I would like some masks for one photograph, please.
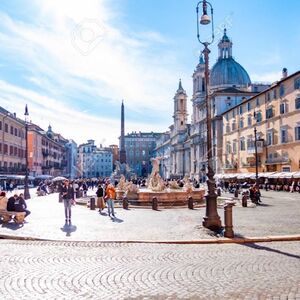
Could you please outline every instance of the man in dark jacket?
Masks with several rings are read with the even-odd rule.
[[[15,208],[15,211],[18,212],[25,212],[25,217],[27,217],[31,212],[27,209],[27,205],[24,198],[24,195],[21,193],[17,199],[16,199],[14,204]]]
[[[64,183],[64,184],[61,191],[62,191],[62,197],[64,202],[65,216],[65,223],[67,226],[67,224],[71,225],[71,207],[74,200],[74,190],[71,186],[68,180],[67,179]]]
[[[7,204],[7,211],[15,211],[15,202],[18,198],[18,196],[16,193],[15,195],[9,198]]]

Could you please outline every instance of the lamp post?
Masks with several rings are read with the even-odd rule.
[[[256,186],[258,186],[258,160],[257,145],[257,130],[255,125],[254,130],[254,137],[255,141],[254,139],[255,153],[255,172]]]
[[[30,196],[28,184],[29,167],[28,164],[28,116],[29,116],[27,104],[26,103],[25,110],[25,114],[24,112],[25,118],[25,139],[26,143],[25,154],[25,158],[26,170],[25,174],[24,191],[24,199],[26,200],[31,198]]]
[[[212,147],[211,106],[209,91],[209,55],[210,51],[207,47],[214,42],[213,7],[208,1],[204,0],[199,2],[198,3],[196,8],[197,18],[197,38],[200,44],[204,45],[204,50],[201,52],[204,54],[205,64],[205,87],[206,109],[207,138],[207,164],[208,168],[207,177],[207,181],[208,191],[206,195],[206,215],[204,216],[202,224],[205,227],[212,230],[217,230],[221,228],[221,221],[219,216],[217,212],[217,196],[215,192],[215,184],[213,167],[212,156]],[[211,24],[211,37],[210,41],[204,41],[200,39],[199,25],[206,25]],[[203,13],[199,20],[199,7],[202,3],[202,7]],[[207,10],[208,5],[210,8],[210,16],[208,15]]]

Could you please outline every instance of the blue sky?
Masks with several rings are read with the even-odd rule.
[[[120,106],[123,98],[125,102],[126,116],[126,132],[137,131],[166,131],[172,120],[173,98],[181,78],[190,100],[192,87],[191,75],[197,63],[201,47],[196,38],[196,19],[195,8],[198,1],[173,0],[2,0],[0,4],[0,71],[0,105],[22,117],[25,104],[28,103],[31,120],[46,129],[50,122],[55,131],[80,143],[92,138],[105,145],[117,143],[120,130]],[[214,7],[216,42],[211,47],[210,65],[212,66],[217,57],[217,43],[222,34],[223,26],[227,27],[229,36],[233,42],[233,56],[248,72],[252,81],[271,82],[280,79],[282,67],[287,67],[290,74],[299,70],[300,27],[297,23],[299,18],[300,1],[288,1],[282,5],[280,1],[260,0],[243,1],[231,0],[224,1],[216,0],[211,2]],[[208,34],[202,30],[200,34]]]

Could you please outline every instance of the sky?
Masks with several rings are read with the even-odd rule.
[[[16,112],[18,117],[23,118],[25,105],[28,104],[30,120],[45,129],[51,124],[53,131],[62,134],[65,138],[72,139],[79,144],[91,139],[104,146],[118,143],[120,132],[120,111],[122,99],[125,105],[125,134],[133,131],[156,132],[165,132],[172,123],[173,98],[176,92],[180,78],[190,100],[192,95],[192,74],[198,62],[201,48],[196,36],[196,1],[176,0],[0,0],[0,105],[11,112]],[[250,0],[211,0],[214,10],[215,32],[215,42],[211,45],[210,67],[217,61],[217,42],[222,36],[223,28],[227,27],[227,34],[233,43],[233,56],[248,72],[253,82],[273,82],[280,79],[282,67],[286,67],[290,75],[299,70],[299,60],[300,30],[299,21],[300,1]],[[200,36],[206,38],[209,34],[206,28],[200,28]],[[191,111],[191,101],[189,101],[189,111]]]

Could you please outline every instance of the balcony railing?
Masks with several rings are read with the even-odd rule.
[[[247,149],[247,153],[250,154],[255,154],[255,147],[250,147]],[[257,153],[259,154],[263,153],[263,147],[259,147],[258,145],[257,149]]]
[[[279,164],[289,164],[291,160],[287,157],[274,157],[272,158],[268,158],[265,163],[266,165]]]
[[[232,165],[234,164],[225,164],[224,166],[223,164],[223,169],[231,170],[229,169],[233,170],[231,169],[237,169],[237,165],[236,164]]]

